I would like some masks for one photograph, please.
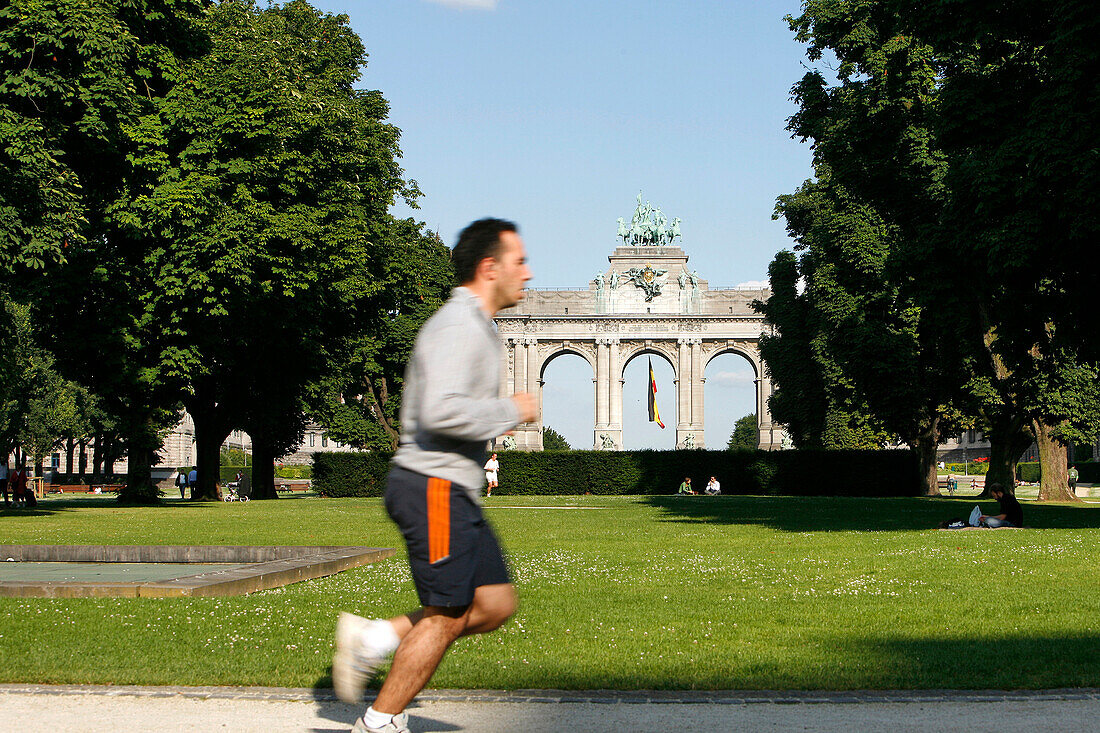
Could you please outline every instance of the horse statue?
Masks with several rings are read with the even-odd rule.
[[[680,229],[680,225],[681,219],[678,217],[673,220],[670,230],[669,239],[670,245],[676,237],[680,237],[682,240],[682,235]]]

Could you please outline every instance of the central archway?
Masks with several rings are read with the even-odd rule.
[[[629,354],[618,377],[622,386],[622,420],[621,445],[623,449],[630,450],[650,448],[671,449],[677,446],[677,425],[681,420],[677,397],[677,378],[674,363],[662,349],[644,346]],[[649,421],[648,408],[649,382],[649,365],[651,361],[657,388],[656,403],[665,428],[661,428],[655,423]]]

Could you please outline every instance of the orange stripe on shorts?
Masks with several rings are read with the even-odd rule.
[[[437,478],[429,478],[427,486],[427,511],[429,534],[429,562],[434,563],[447,558],[450,554],[450,495],[451,481]]]

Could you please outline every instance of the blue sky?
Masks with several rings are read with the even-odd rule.
[[[795,111],[788,90],[805,72],[803,47],[795,41],[782,16],[800,12],[798,0],[365,0],[313,0],[323,10],[348,14],[370,55],[361,86],[381,90],[391,105],[390,121],[402,130],[403,168],[425,191],[417,212],[400,206],[395,213],[424,221],[449,244],[467,222],[489,215],[516,220],[527,245],[535,277],[530,287],[579,287],[607,266],[607,256],[615,246],[616,218],[630,218],[638,192],[672,218],[682,218],[683,246],[696,270],[715,287],[763,281],[775,252],[791,246],[781,221],[771,220],[776,196],[793,190],[810,175],[810,150],[787,134],[784,121]],[[591,446],[591,373],[579,358],[553,361],[547,372],[544,421],[562,432],[576,448]],[[741,358],[726,355],[707,369],[707,445],[724,445],[736,418],[754,410],[752,371]],[[672,447],[675,437],[630,417],[635,394],[643,405],[646,366],[638,359],[626,368],[626,447]],[[655,361],[667,423],[676,421],[671,366]]]

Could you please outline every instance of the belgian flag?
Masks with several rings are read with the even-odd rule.
[[[664,430],[665,426],[661,420],[655,400],[657,389],[654,373],[652,367],[652,361],[650,357],[649,362],[649,392],[648,396],[649,422],[656,422]]]

